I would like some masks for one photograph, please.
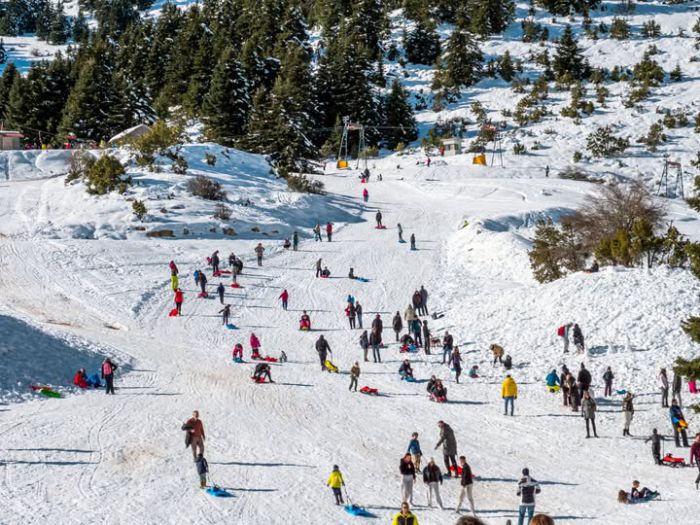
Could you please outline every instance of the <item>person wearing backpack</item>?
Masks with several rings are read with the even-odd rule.
[[[102,378],[105,380],[106,388],[105,393],[114,395],[115,393],[113,381],[114,377],[114,372],[119,367],[112,362],[108,357],[103,362],[101,369]]]
[[[521,502],[519,508],[519,514],[518,525],[524,525],[524,523],[526,513],[528,517],[527,521],[528,525],[532,520],[535,508],[535,496],[541,492],[540,486],[536,480],[531,477],[528,468],[524,468],[522,471],[523,478],[518,482],[517,495],[521,497]]]
[[[558,328],[557,335],[563,338],[564,353],[568,353],[569,345],[569,333],[573,323],[566,323]]]

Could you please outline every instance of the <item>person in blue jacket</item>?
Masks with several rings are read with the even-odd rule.
[[[421,471],[420,467],[422,454],[419,441],[417,432],[413,432],[407,449],[407,453],[411,454],[413,464],[417,473]]]
[[[546,384],[550,392],[557,392],[560,386],[560,382],[558,374],[555,368],[546,376]]]

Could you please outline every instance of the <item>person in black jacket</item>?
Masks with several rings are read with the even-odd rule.
[[[320,363],[322,371],[327,370],[325,364],[327,358],[327,354],[332,352],[328,343],[325,339],[323,335],[320,335],[315,345],[315,348],[319,356]]]
[[[377,362],[381,363],[380,347],[382,340],[381,333],[376,332],[372,331],[369,337],[369,343],[372,348],[373,355],[373,359],[375,363]]]
[[[434,459],[431,458],[423,472],[423,480],[426,485],[428,493],[428,507],[432,507],[432,497],[434,492],[435,498],[440,509],[444,510],[439,490],[439,485],[441,485],[443,481],[443,477],[439,468],[435,463]]]
[[[659,434],[656,428],[654,428],[651,436],[645,440],[645,443],[651,441],[652,445],[652,454],[654,461],[656,465],[661,465],[661,441],[665,441],[665,438]]]
[[[424,319],[422,328],[423,330],[423,335],[424,351],[426,355],[430,355],[431,333],[428,326],[428,321]]]
[[[517,495],[521,497],[521,503],[519,509],[519,516],[518,525],[523,525],[526,513],[528,517],[527,521],[528,525],[532,520],[534,514],[535,504],[535,495],[541,492],[538,482],[530,476],[528,468],[524,468],[522,472],[523,477],[521,479],[518,484]]]
[[[224,300],[225,288],[223,284],[224,283],[219,283],[218,287],[217,288],[217,292],[219,296],[221,305],[222,304],[224,304]]]
[[[368,362],[368,354],[369,342],[368,335],[366,330],[364,330],[360,337],[359,341],[360,345],[363,350],[364,360],[366,362]]]
[[[612,395],[612,386],[614,375],[612,372],[611,367],[608,366],[606,371],[603,376],[603,379],[605,387],[604,392],[604,396],[607,397]]]
[[[563,405],[568,406],[570,398],[570,390],[566,381],[566,379],[569,373],[569,369],[563,364],[559,382],[563,396]]]
[[[573,341],[576,348],[579,353],[583,353],[585,348],[584,343],[584,337],[580,328],[578,324],[574,324],[573,329]]]
[[[224,326],[229,324],[229,320],[231,312],[231,305],[228,304],[224,306],[224,308],[220,311],[218,312],[222,314],[222,323]]]
[[[207,294],[206,290],[207,280],[206,276],[204,272],[200,272],[199,282],[202,294]]]
[[[461,511],[461,507],[463,502],[466,497],[469,502],[472,514],[475,515],[475,508],[472,491],[473,485],[473,477],[471,467],[467,462],[465,456],[460,456],[459,460],[461,469],[462,469],[460,480],[460,490],[456,510],[457,514]]]
[[[453,348],[454,344],[453,336],[446,330],[443,340],[443,350],[442,365],[447,361],[449,365],[449,359],[452,353]]]
[[[402,476],[401,490],[402,492],[402,501],[408,502],[413,506],[412,494],[413,496],[413,487],[416,476],[415,467],[412,461],[412,456],[407,452],[401,459],[399,468]]]
[[[381,335],[383,331],[383,322],[380,314],[376,314],[376,315],[371,325],[371,330],[372,332],[376,332]]]
[[[579,394],[580,398],[583,398],[583,393],[589,389],[592,380],[590,372],[586,369],[584,363],[581,363],[580,371],[577,378],[579,390]]]
[[[393,316],[392,325],[393,329],[396,335],[396,340],[398,343],[399,339],[399,335],[402,330],[403,326],[403,325],[400,313],[397,311],[394,317]]]
[[[267,362],[263,362],[257,364],[254,371],[253,377],[256,381],[262,378],[263,382],[266,377],[270,383],[274,383],[271,377],[271,370],[270,366]]]
[[[208,464],[202,453],[199,453],[196,460],[195,460],[197,471],[199,475],[200,479],[200,488],[206,488],[207,482]]]

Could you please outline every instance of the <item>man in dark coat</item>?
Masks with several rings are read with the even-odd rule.
[[[330,347],[328,343],[325,339],[323,335],[320,335],[315,345],[316,350],[319,356],[322,371],[327,370],[325,364],[327,357],[327,353],[332,353]]]
[[[446,476],[451,477],[450,462],[454,470],[456,477],[457,473],[457,461],[456,463],[457,447],[456,439],[452,428],[442,420],[437,423],[440,429],[440,438],[435,448],[436,449],[442,444],[442,449],[444,461],[446,468]]]
[[[399,339],[399,335],[403,328],[402,319],[400,313],[397,311],[394,317],[393,316],[392,325],[393,329],[396,335],[396,340],[398,343]]]

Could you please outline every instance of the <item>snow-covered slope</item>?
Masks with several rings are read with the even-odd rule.
[[[2,189],[3,203],[16,202],[13,215],[4,214],[0,254],[0,315],[32,320],[34,328],[98,344],[134,369],[117,377],[117,396],[94,392],[3,407],[0,429],[3,452],[0,501],[6,523],[81,522],[96,512],[106,523],[357,523],[336,506],[325,483],[333,463],[342,467],[350,497],[387,522],[400,503],[398,463],[412,432],[418,430],[425,455],[441,462],[436,446],[440,418],[453,425],[460,454],[466,455],[477,476],[475,494],[478,513],[488,524],[501,524],[517,515],[516,480],[525,465],[543,485],[537,506],[561,523],[629,524],[674,522],[672,516],[692,516],[698,510],[693,470],[656,468],[641,437],[655,427],[668,434],[670,427],[656,395],[655,376],[658,367],[670,365],[675,355],[695,352],[677,324],[694,306],[700,286],[684,271],[606,269],[595,275],[576,274],[543,286],[532,281],[526,255],[534,217],[575,208],[596,185],[534,176],[529,170],[475,167],[458,158],[426,169],[415,155],[377,161],[372,174],[383,173],[384,182],[369,182],[370,202],[363,206],[356,172],[330,172],[320,177],[331,193],[326,197],[307,197],[323,222],[335,202],[343,202],[352,220],[337,220],[333,243],[304,241],[298,253],[279,250],[270,238],[115,240],[48,239],[32,225],[34,205],[27,182],[7,182]],[[411,356],[419,384],[401,383],[396,372],[402,359],[388,327],[393,312],[404,310],[414,289],[422,284],[430,291],[429,308],[446,315],[428,322],[435,335],[449,330],[462,348],[465,370],[478,363],[481,377],[456,384],[437,354]],[[582,417],[562,408],[559,397],[545,392],[543,375],[564,363],[575,370],[581,361],[593,372],[595,394],[602,393],[601,376],[607,365],[618,374],[615,386],[638,394],[631,438],[623,438],[619,396],[599,400],[598,440],[586,440]],[[217,299],[197,299],[192,273],[214,249],[236,253],[246,261],[241,289],[227,288],[226,301],[233,305],[235,331],[222,329]],[[349,330],[342,311],[349,292],[364,305],[366,327],[378,312],[386,325],[383,364],[363,363],[360,384],[379,388],[383,396],[374,398],[347,392],[349,366],[362,359],[357,330]],[[234,498],[216,499],[201,493],[189,450],[183,450],[181,424],[195,408],[201,412],[207,434],[206,451],[213,481],[232,490]],[[289,363],[273,366],[274,385],[251,385],[252,364],[232,364],[232,345],[242,341],[249,357],[248,337],[254,332],[261,338],[264,355],[288,354]],[[520,385],[515,418],[503,417],[500,392],[503,370],[490,364],[489,343],[500,342],[514,359],[513,375]],[[555,332],[563,321],[579,321],[586,335],[589,354],[563,356]],[[614,499],[635,478],[663,493],[660,500],[646,505],[621,506]],[[181,319],[166,316],[172,306],[167,263],[172,258],[179,264],[185,300]],[[414,500],[421,524],[453,523],[452,512],[427,509],[423,486],[419,481]],[[340,375],[321,373],[313,344],[320,333],[328,337]],[[447,380],[449,404],[430,403],[424,383],[433,373]],[[697,215],[678,203],[670,207],[685,232],[698,234]],[[458,484],[448,479],[441,488],[447,509],[454,509]],[[396,224],[401,222],[407,236],[416,233],[418,251],[397,242]],[[300,333],[296,325],[302,309],[308,309],[316,332]],[[333,273],[331,280],[315,279],[312,267],[319,256]],[[252,249],[261,240],[268,249],[262,268],[255,266]],[[34,380],[67,386],[74,370],[60,380],[38,374]],[[290,311],[282,312],[277,299],[283,289],[290,290]],[[297,228],[298,216],[279,208],[280,221]],[[381,208],[388,230],[374,230],[374,213]],[[371,281],[362,283],[345,279],[349,267]],[[699,419],[688,413],[692,432]],[[231,175],[243,185],[248,174]],[[686,455],[667,442],[667,450]]]

